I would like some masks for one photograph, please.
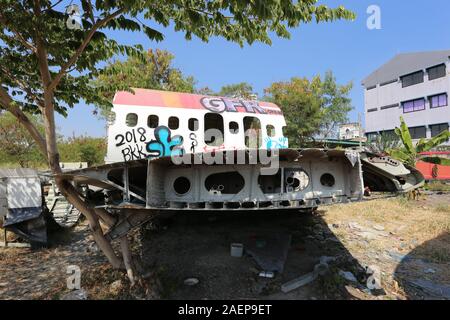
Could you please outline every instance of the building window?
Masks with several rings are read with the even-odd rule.
[[[188,127],[190,131],[197,131],[199,127],[199,123],[198,119],[194,118],[190,118],[188,121]]]
[[[237,122],[232,121],[232,122],[229,123],[229,129],[230,133],[235,134],[237,134],[239,131],[239,126]]]
[[[428,75],[428,79],[431,80],[432,80],[444,77],[446,76],[446,65],[444,64],[443,64],[427,69]]]
[[[272,137],[276,136],[275,135],[275,127],[272,125],[268,125],[267,124],[266,129],[267,136]]]
[[[368,109],[367,112],[374,112],[378,110],[378,108],[370,108],[372,109]]]
[[[179,119],[176,117],[169,117],[168,125],[170,129],[175,130],[179,128]]]
[[[376,85],[372,85],[374,86],[367,87],[366,90],[368,91],[376,88],[378,86]]]
[[[449,124],[447,123],[444,123],[440,124],[430,125],[431,133],[431,137],[434,137],[438,135],[442,132],[444,131],[448,131],[449,129]]]
[[[407,75],[401,77],[402,85],[403,88],[421,83],[425,82],[424,81],[424,73],[423,71],[420,71]]]
[[[137,125],[138,119],[138,115],[134,113],[128,113],[126,117],[126,125],[129,127],[133,127]]]
[[[429,97],[430,107],[430,108],[434,108],[446,106],[448,105],[448,97],[446,93],[443,93],[445,94],[441,94],[432,96]]]
[[[423,98],[419,98],[421,99],[410,100],[412,101],[407,101],[402,103],[403,108],[403,112],[406,113],[418,111],[425,110],[425,99]]]
[[[158,116],[154,115],[150,115],[149,117],[148,115],[147,122],[147,126],[150,128],[154,128],[158,127],[159,121],[159,120]]]
[[[409,128],[409,131],[412,139],[415,139],[426,138],[426,128],[425,126],[421,126],[419,127],[415,127]]]
[[[204,117],[204,139],[205,143],[209,146],[221,146],[224,142],[224,127],[223,118],[220,114],[216,113],[207,113]]]
[[[390,139],[394,139],[398,137],[397,136],[395,132],[395,130],[384,130],[386,131],[382,131],[381,134],[382,136]]]
[[[381,110],[385,110],[387,109],[399,107],[399,106],[398,102],[397,104],[394,104],[383,106],[379,109]]]
[[[397,79],[392,79],[394,80],[387,81],[380,84],[380,88],[382,86],[390,85],[389,84],[395,83],[399,80]]]
[[[378,136],[378,133],[376,132],[368,132],[370,133],[366,133],[366,135],[368,142],[372,142],[376,140]]]

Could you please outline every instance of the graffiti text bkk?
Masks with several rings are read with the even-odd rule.
[[[165,125],[160,125],[153,129],[141,127],[135,127],[128,130],[115,136],[115,147],[119,149],[124,161],[130,161],[155,157],[174,156],[183,156],[186,152],[183,146],[184,141],[189,141],[189,148],[188,153],[196,153],[222,151],[225,147],[223,144],[219,146],[206,146],[201,148],[197,148],[200,139],[213,137],[215,141],[224,141],[223,131],[215,129],[210,129],[203,131],[204,137],[191,131],[182,132],[176,135]],[[273,108],[264,108],[256,101],[247,101],[243,100],[213,97],[202,97],[200,101],[201,106],[209,111],[216,113],[231,112],[243,112],[257,114],[281,114],[281,111]],[[281,139],[273,140],[269,138],[265,141],[263,148],[268,149],[280,149],[288,147],[286,141]],[[247,137],[251,140],[255,139],[255,134],[248,129],[241,138]]]

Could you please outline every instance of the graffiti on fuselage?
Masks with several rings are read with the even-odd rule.
[[[210,111],[218,113],[227,112],[239,112],[239,109],[244,111],[248,113],[273,114],[281,114],[281,111],[276,110],[264,109],[260,105],[257,101],[247,101],[243,100],[222,98],[214,97],[203,97],[200,101],[203,107]]]
[[[189,137],[191,141],[191,144],[190,149],[191,153],[195,153],[195,150],[198,145],[197,135],[194,133],[190,133]]]
[[[177,156],[183,155],[184,151],[182,147],[183,141],[183,137],[180,135],[176,135],[171,138],[171,132],[169,128],[165,126],[160,126],[155,129],[154,133],[155,139],[147,143],[146,148],[149,157]]]
[[[288,148],[288,139],[285,137],[281,137],[277,139],[276,139],[268,137],[265,140],[267,150],[278,149],[283,149]]]
[[[117,134],[115,137],[116,144],[115,146],[120,149],[120,151],[123,157],[124,161],[129,161],[141,159],[147,157],[147,153],[145,151],[143,143],[146,142],[146,129],[142,127],[134,128],[122,134]]]

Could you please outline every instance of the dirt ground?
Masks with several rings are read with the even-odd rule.
[[[366,201],[359,203],[321,207],[315,214],[278,212],[272,213],[232,213],[190,214],[182,213],[161,218],[143,227],[135,234],[139,239],[136,253],[140,254],[158,292],[158,297],[165,299],[435,299],[450,298],[450,194],[433,193],[422,197],[419,201],[408,201],[401,197]],[[81,270],[81,286],[88,299],[134,299],[146,296],[129,292],[124,274],[112,270],[89,236],[86,225],[82,224],[70,232],[60,234],[51,248],[38,250],[11,248],[0,248],[0,299],[62,299],[69,291],[66,286],[67,265],[79,265]],[[245,249],[252,241],[269,247],[271,239],[278,235],[291,236],[283,271],[271,279],[258,276],[261,268]],[[281,292],[282,284],[311,272],[323,256],[330,257],[327,272],[310,283],[288,293]],[[367,289],[366,265],[381,270],[381,290]],[[244,256],[238,259],[230,256],[230,243],[244,243]],[[199,279],[198,285],[188,286],[183,283],[186,278]],[[357,281],[344,279],[341,272],[350,272]]]

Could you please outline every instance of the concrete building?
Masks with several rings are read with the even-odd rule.
[[[361,138],[363,142],[365,139],[364,135],[364,131],[359,123],[347,123],[339,126],[339,133],[338,138],[341,140],[346,140],[359,141]]]
[[[449,128],[450,116],[450,108],[448,104],[448,95],[450,91],[450,76],[448,71],[450,67],[450,50],[437,51],[399,54],[375,71],[362,81],[365,91],[365,113],[366,135],[369,139],[382,132],[394,134],[394,128],[399,126],[399,119],[402,115],[410,130],[413,139],[430,138]]]

